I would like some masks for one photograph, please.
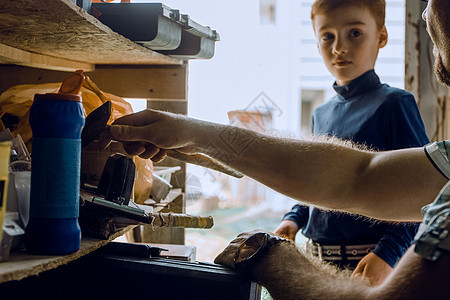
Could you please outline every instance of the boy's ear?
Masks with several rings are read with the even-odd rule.
[[[386,46],[388,39],[388,35],[387,30],[385,26],[382,26],[384,27],[380,30],[379,39],[379,47],[380,49]]]

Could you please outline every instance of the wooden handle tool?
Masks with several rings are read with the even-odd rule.
[[[151,225],[155,226],[160,227],[172,227],[191,228],[208,229],[214,226],[214,219],[210,216],[205,217],[201,216],[195,216],[186,214],[168,213],[152,213],[148,216],[153,218]]]

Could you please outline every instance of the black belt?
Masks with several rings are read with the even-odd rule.
[[[319,257],[320,260],[325,261],[358,261],[376,248],[376,244],[352,245],[324,245],[314,242],[310,240],[306,244],[306,249],[315,256]]]

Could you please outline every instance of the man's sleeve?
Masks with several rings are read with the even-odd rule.
[[[442,189],[434,202],[429,205],[425,206],[422,210],[424,214],[424,219],[415,238],[416,239],[415,252],[425,258],[429,260],[435,261],[444,253],[450,254],[450,181]],[[450,166],[449,157],[450,141],[443,141],[438,143],[434,142],[425,147],[425,152],[432,163],[447,179],[450,178]]]
[[[427,156],[431,162],[441,174],[449,180],[450,178],[450,164],[449,160],[450,152],[450,141],[444,141],[440,142],[435,142],[431,143],[424,148],[425,152]]]
[[[309,207],[305,205],[295,204],[289,212],[284,215],[283,220],[289,220],[293,221],[297,224],[299,228],[301,228],[305,227],[309,219]]]
[[[387,229],[385,233],[378,243],[376,248],[372,251],[392,267],[394,267],[398,261],[412,244],[415,235],[419,226],[419,223],[403,223],[401,224],[388,224]]]

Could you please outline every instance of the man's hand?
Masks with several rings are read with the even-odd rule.
[[[284,238],[291,239],[289,240],[295,241],[295,238],[297,233],[299,229],[297,224],[293,221],[289,220],[283,220],[275,230],[274,233]]]
[[[382,259],[372,252],[370,252],[360,261],[352,274],[352,278],[359,278],[362,280],[368,282],[372,286],[380,285],[388,276],[392,272],[393,268]]]
[[[165,149],[176,149],[181,152],[186,153],[194,152],[191,142],[193,138],[187,132],[195,122],[194,120],[183,116],[165,112],[148,109],[138,113],[127,115],[116,120],[112,125],[109,131],[111,139],[122,142],[126,151],[131,155],[138,155],[143,158],[150,158],[155,161],[161,161],[166,155]]]

